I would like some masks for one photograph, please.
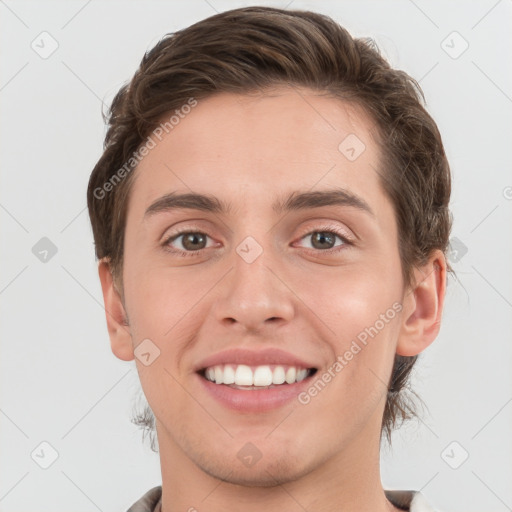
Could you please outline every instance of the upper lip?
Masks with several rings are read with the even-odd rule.
[[[292,366],[309,369],[310,368],[316,368],[316,366],[292,354],[277,348],[268,348],[259,350],[237,349],[229,349],[215,354],[204,359],[196,366],[195,371],[201,371],[209,367],[225,364],[235,364],[233,365],[244,364],[250,366],[255,366],[272,364],[277,365]]]

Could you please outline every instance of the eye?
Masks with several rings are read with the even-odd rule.
[[[173,253],[183,256],[193,256],[210,247],[215,244],[208,245],[208,239],[212,240],[206,233],[195,231],[189,231],[183,230],[183,231],[172,234],[162,243],[165,249]],[[341,250],[347,245],[352,245],[351,241],[344,235],[330,228],[325,230],[318,230],[312,231],[301,237],[300,240],[310,240],[310,246],[305,248],[324,252],[336,252]],[[341,243],[335,244],[337,238]]]
[[[311,247],[307,247],[310,248],[320,250],[325,252],[342,250],[337,248],[338,247],[342,248],[345,245],[351,245],[351,242],[343,235],[335,231],[329,230],[322,231],[318,230],[307,233],[300,240],[311,239]],[[336,239],[339,239],[342,243],[335,246]]]
[[[195,231],[182,231],[172,235],[165,240],[164,246],[173,252],[184,253],[198,252],[206,248],[207,241],[210,237],[204,233]],[[178,243],[178,247],[173,247],[173,243]]]

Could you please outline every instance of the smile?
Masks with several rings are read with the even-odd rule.
[[[211,399],[224,408],[241,413],[261,413],[277,409],[287,404],[300,404],[297,400],[298,395],[310,386],[312,377],[322,365],[310,357],[302,357],[275,347],[267,347],[256,350],[234,347],[208,356],[197,363],[194,368],[200,389]]]
[[[278,409],[288,404],[293,404],[301,406],[297,400],[300,393],[305,391],[311,384],[311,378],[318,371],[314,368],[306,368],[278,365],[264,365],[253,367],[242,364],[214,365],[196,373],[206,394],[223,407],[238,413],[251,413],[260,414]]]
[[[304,368],[295,366],[275,365],[267,365],[251,366],[243,364],[226,364],[211,366],[203,370],[202,374],[205,379],[218,385],[223,384],[238,389],[252,390],[273,388],[277,386],[294,384],[302,381],[313,374],[316,370],[313,368]]]

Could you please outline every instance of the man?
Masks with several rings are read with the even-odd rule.
[[[346,511],[432,510],[420,492],[384,490],[380,481],[379,456],[381,438],[413,413],[403,391],[416,357],[433,342],[439,331],[449,265],[445,258],[451,224],[449,209],[450,172],[437,126],[421,104],[419,87],[404,72],[393,70],[367,41],[355,39],[328,17],[308,12],[252,7],[223,12],[161,40],[144,58],[132,81],[121,89],[113,101],[104,151],[90,178],[88,198],[112,351],[120,360],[136,360],[142,387],[155,418],[163,483],[146,494],[129,511]]]

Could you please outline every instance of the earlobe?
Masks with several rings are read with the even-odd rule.
[[[432,255],[426,265],[415,270],[415,285],[407,292],[404,298],[404,312],[400,334],[397,345],[396,354],[404,356],[414,356],[426,349],[435,339],[439,332],[446,288],[446,261],[443,252],[437,249]]]
[[[112,352],[120,359],[125,361],[129,361],[134,359],[133,347],[129,325],[128,326],[126,312],[120,295],[115,285],[110,266],[109,261],[104,258],[98,262],[98,271],[102,289],[108,331],[110,339]]]

